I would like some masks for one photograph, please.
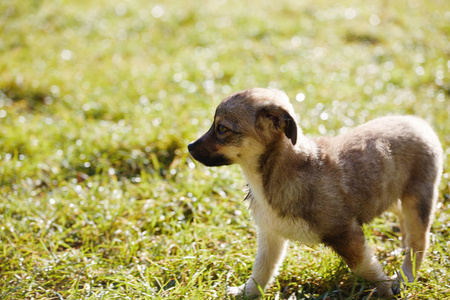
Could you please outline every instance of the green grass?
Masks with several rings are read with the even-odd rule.
[[[230,92],[257,86],[285,89],[292,101],[306,135],[332,135],[376,117],[389,114],[415,114],[428,120],[438,132],[446,155],[437,215],[434,223],[430,253],[419,272],[420,278],[401,294],[404,299],[450,299],[449,215],[450,181],[450,2],[446,0],[426,1],[319,1],[224,1],[128,1],[2,0],[0,8],[0,299],[224,299],[226,287],[243,283],[250,274],[256,248],[255,229],[243,201],[245,184],[237,167],[206,168],[189,158],[186,146],[209,126],[215,106]],[[311,248],[293,243],[274,285],[266,291],[266,299],[286,299],[293,295],[300,299],[370,299],[369,285],[351,274],[343,262],[327,248],[320,246]],[[364,230],[390,276],[401,265],[401,259],[391,253],[399,247],[394,216],[387,214]]]

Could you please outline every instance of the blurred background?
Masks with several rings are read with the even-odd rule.
[[[422,272],[424,279],[409,290],[409,297],[449,296],[449,265],[448,247],[450,124],[450,2],[445,0],[421,1],[293,1],[220,0],[214,1],[128,1],[2,0],[0,4],[0,289],[0,298],[96,299],[100,298],[163,299],[212,299],[223,296],[226,286],[241,284],[250,273],[256,246],[255,231],[243,201],[246,185],[237,167],[207,168],[193,161],[187,153],[187,144],[209,128],[216,105],[231,92],[258,86],[282,89],[288,94],[295,108],[300,126],[308,136],[334,136],[378,116],[393,114],[412,114],[425,118],[436,129],[444,148],[445,162],[430,257]],[[347,269],[333,253],[322,247],[309,248],[294,244],[274,288],[268,291],[267,298],[308,298],[321,297],[363,299],[368,294],[353,288],[365,285],[360,281],[354,282]],[[398,258],[388,254],[398,248],[394,217],[387,213],[388,222],[378,222],[366,230],[392,274]]]

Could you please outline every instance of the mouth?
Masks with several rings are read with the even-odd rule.
[[[211,167],[216,167],[221,166],[228,165],[232,164],[232,162],[222,155],[212,155],[214,156],[204,157],[195,157],[193,158],[200,162],[206,166]]]
[[[224,155],[217,153],[212,153],[204,149],[204,147],[202,147],[196,142],[194,142],[188,145],[188,149],[190,154],[193,158],[206,166],[210,167],[214,167],[233,164],[231,160],[230,160]]]

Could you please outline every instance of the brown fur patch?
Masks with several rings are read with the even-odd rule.
[[[325,245],[329,246],[338,254],[342,257],[348,266],[352,269],[354,269],[362,262],[364,254],[365,240],[363,232],[361,228],[357,227],[346,226],[341,228],[336,228],[336,231],[334,233],[327,236],[324,236],[322,240]]]

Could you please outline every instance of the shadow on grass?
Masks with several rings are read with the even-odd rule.
[[[165,143],[159,142],[149,146],[141,147],[121,145],[121,147],[116,149],[107,148],[99,149],[88,154],[84,153],[77,153],[73,156],[76,158],[83,154],[86,156],[84,160],[73,161],[71,165],[67,165],[64,172],[68,174],[69,177],[73,177],[74,171],[80,179],[91,176],[101,174],[108,173],[115,175],[118,179],[125,178],[130,179],[141,176],[142,172],[156,175],[161,177],[165,177],[181,155],[181,149],[186,146],[180,139],[174,139],[168,139]]]
[[[262,299],[291,299],[289,300],[300,299],[328,300],[335,299],[378,299],[374,292],[373,288],[370,284],[351,272],[344,263],[340,263],[333,272],[319,277],[313,280],[307,277],[297,276],[284,277],[281,275]],[[248,297],[232,297],[226,296],[225,299],[238,299],[240,300],[253,299]]]
[[[364,280],[351,275],[347,269],[342,268],[342,269],[326,278],[321,278],[311,282],[306,282],[300,279],[297,281],[292,281],[280,282],[281,289],[279,293],[280,299],[350,299],[371,299],[376,298],[373,294],[373,288]]]
[[[19,84],[13,81],[12,82],[8,82],[0,86],[0,98],[5,98],[10,101],[15,105],[20,107],[22,109],[33,111],[39,108],[40,106],[51,103],[53,99],[50,92],[46,90],[31,87],[24,84]]]

